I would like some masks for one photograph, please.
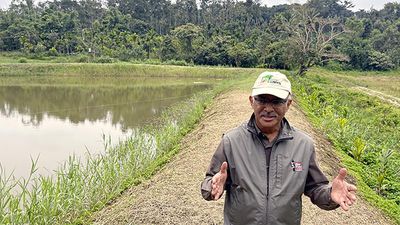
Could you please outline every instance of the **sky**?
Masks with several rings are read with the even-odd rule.
[[[400,2],[400,0],[349,0],[356,6],[351,10],[357,11],[361,9],[368,10],[372,7],[373,8],[378,10],[382,9],[385,3],[392,2]],[[284,4],[298,3],[302,4],[306,2],[306,0],[261,0],[262,3],[268,5],[266,6],[271,6],[275,5]],[[11,2],[11,0],[0,0],[0,8],[4,9],[8,7]],[[46,1],[44,0],[34,0],[35,4],[39,1]]]

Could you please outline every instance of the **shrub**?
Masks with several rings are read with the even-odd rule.
[[[362,138],[358,137],[356,137],[353,142],[352,150],[351,153],[354,159],[357,161],[361,162],[363,158],[364,152],[366,148],[366,144],[364,140]]]
[[[80,63],[88,63],[89,61],[89,57],[86,55],[82,55],[78,57],[76,61]]]
[[[371,51],[369,54],[368,58],[369,62],[369,69],[373,70],[377,70],[381,71],[388,70],[394,68],[394,65],[390,59],[386,54],[375,51]]]
[[[18,61],[18,63],[27,63],[27,59],[25,58],[19,58]]]
[[[94,62],[99,63],[113,63],[113,58],[106,56],[102,56],[97,58],[94,60]]]
[[[50,56],[57,56],[58,55],[58,51],[53,47],[49,49],[48,54]]]
[[[182,60],[168,60],[166,61],[162,64],[171,65],[184,66],[188,66],[188,63],[186,61]]]
[[[344,70],[344,67],[340,62],[336,61],[329,61],[326,65],[325,67],[330,70],[335,71],[340,71]]]

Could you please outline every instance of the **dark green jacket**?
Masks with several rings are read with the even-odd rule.
[[[300,224],[302,205],[301,197],[303,193],[311,198],[313,203],[326,210],[334,209],[339,206],[330,200],[330,187],[327,179],[318,167],[315,161],[315,151],[312,139],[302,132],[291,127],[285,118],[282,122],[282,128],[275,142],[269,147],[265,147],[262,140],[262,135],[256,127],[253,114],[249,121],[225,134],[213,157],[205,178],[201,185],[202,196],[207,200],[211,200],[211,179],[219,170],[221,165],[225,160],[228,164],[228,179],[225,186],[226,192],[224,212],[224,224]]]

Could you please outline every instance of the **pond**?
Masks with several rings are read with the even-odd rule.
[[[152,85],[152,78],[145,81],[128,81],[134,85],[89,86],[91,85],[69,86],[28,85],[18,86],[0,86],[0,162],[7,175],[11,173],[17,178],[29,176],[31,161],[38,158],[39,174],[48,175],[58,168],[60,164],[74,154],[79,157],[104,151],[104,138],[111,139],[111,143],[115,144],[129,136],[134,128],[141,126],[161,114],[162,110],[175,103],[189,98],[195,93],[211,87],[210,81],[177,80],[164,77],[162,84]]]

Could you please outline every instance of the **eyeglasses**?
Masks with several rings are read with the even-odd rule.
[[[278,98],[270,100],[266,98],[258,97],[253,97],[254,101],[259,105],[261,105],[265,106],[269,104],[270,105],[274,107],[277,107],[281,106],[287,102],[288,98],[284,99],[282,99]]]

